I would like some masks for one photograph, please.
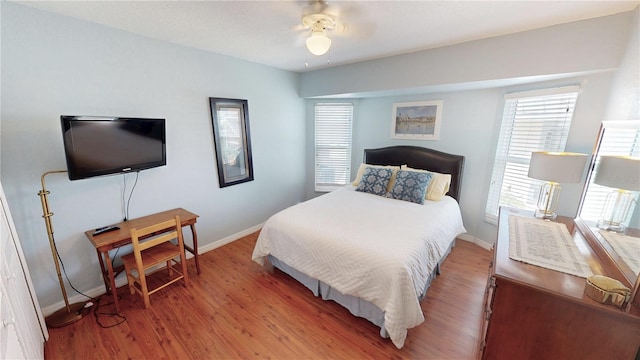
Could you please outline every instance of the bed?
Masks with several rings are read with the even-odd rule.
[[[332,300],[348,309],[353,315],[365,318],[380,328],[380,336],[389,337],[397,348],[403,347],[408,329],[423,323],[424,318],[420,304],[431,282],[440,271],[440,266],[454,245],[456,236],[465,232],[458,204],[464,157],[415,146],[395,146],[377,149],[366,149],[359,174],[365,169],[365,176],[375,169],[371,165],[400,167],[416,176],[420,169],[441,174],[451,174],[447,193],[436,201],[427,199],[421,204],[387,197],[390,192],[380,195],[362,191],[362,185],[347,185],[334,191],[288,208],[274,215],[264,224],[253,251],[252,259],[262,265],[270,264],[291,276],[324,300]]]

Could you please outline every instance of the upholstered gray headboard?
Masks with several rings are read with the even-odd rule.
[[[452,178],[449,192],[446,194],[459,201],[464,161],[464,156],[450,154],[426,148],[415,146],[392,146],[378,149],[365,149],[363,161],[368,164],[377,165],[406,165],[412,168],[421,169],[446,174],[451,174]]]

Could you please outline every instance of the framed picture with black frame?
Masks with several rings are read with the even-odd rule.
[[[216,155],[219,184],[221,188],[254,180],[252,164],[251,143],[250,138],[248,100],[239,99],[217,98],[209,97]]]

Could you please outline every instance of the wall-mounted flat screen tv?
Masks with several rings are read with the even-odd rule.
[[[68,175],[70,180],[75,180],[98,176],[138,171],[155,167],[166,165],[166,140],[165,119],[118,117],[106,117],[61,115],[61,123]]]

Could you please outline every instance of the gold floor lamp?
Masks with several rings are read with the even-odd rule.
[[[53,234],[53,229],[51,221],[53,214],[49,209],[47,196],[50,192],[46,190],[45,182],[45,178],[48,174],[59,173],[67,173],[66,169],[46,172],[41,176],[42,189],[38,193],[42,202],[43,215],[48,235],[49,241],[60,286],[65,303],[65,307],[46,317],[45,321],[47,325],[54,328],[59,327],[63,327],[82,319],[89,311],[91,306],[86,302],[70,304],[67,295],[61,273],[60,265],[58,261],[57,251]]]

